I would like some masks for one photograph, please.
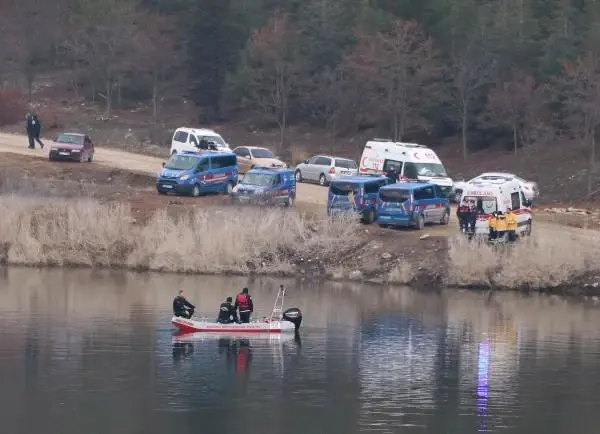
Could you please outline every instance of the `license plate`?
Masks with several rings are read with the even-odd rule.
[[[341,171],[341,174],[344,175],[350,175],[351,172],[349,171]]]
[[[162,187],[164,188],[171,189],[174,187],[171,185],[167,185],[163,184]]]
[[[59,155],[68,156],[71,154],[68,152],[59,152]]]

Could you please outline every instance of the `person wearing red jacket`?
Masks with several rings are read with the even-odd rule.
[[[234,307],[238,309],[239,313],[239,318],[240,322],[245,323],[250,323],[250,317],[253,311],[253,302],[251,297],[248,292],[248,288],[243,288],[242,292],[236,296],[235,303]]]

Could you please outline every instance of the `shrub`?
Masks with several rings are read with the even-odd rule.
[[[15,91],[0,91],[0,126],[13,125],[21,121],[25,122],[26,108],[20,93]]]

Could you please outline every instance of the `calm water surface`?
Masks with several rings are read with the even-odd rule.
[[[178,289],[184,289],[202,313],[213,317],[221,300],[249,285],[259,314],[269,314],[279,281],[82,271],[14,269],[0,270],[0,421],[2,433],[86,434],[239,433],[249,434],[352,433],[560,433],[595,434],[600,432],[600,311],[595,306],[539,296],[523,297],[513,294],[490,295],[455,291],[419,293],[410,290],[331,284],[313,286],[290,282],[286,306],[302,308],[305,318],[300,338],[288,340],[211,338],[177,341],[169,324],[171,299]]]

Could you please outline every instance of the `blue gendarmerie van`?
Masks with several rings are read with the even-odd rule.
[[[231,152],[210,151],[196,152],[184,151],[173,155],[165,162],[156,182],[156,187],[159,194],[173,193],[190,195],[195,197],[205,193],[222,193],[229,194],[237,183],[238,175],[237,157]]]
[[[404,226],[422,229],[426,223],[438,223],[444,225],[449,223],[451,208],[446,194],[437,184],[420,181],[405,181],[382,187],[379,191],[376,210],[377,214],[377,221],[380,226]]]
[[[354,212],[360,214],[364,223],[370,224],[375,220],[376,214],[375,210],[378,191],[382,187],[391,183],[390,179],[384,176],[374,176],[365,175],[361,176],[346,176],[331,181],[329,185],[327,212],[330,216],[346,212]]]
[[[255,167],[247,172],[230,194],[232,201],[239,203],[279,205],[289,206],[293,206],[296,196],[296,181],[293,170],[288,168],[266,167]]]

